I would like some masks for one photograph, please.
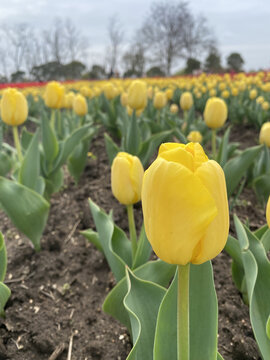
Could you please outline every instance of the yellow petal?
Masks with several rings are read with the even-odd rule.
[[[200,180],[195,174],[184,166],[174,162],[169,162],[160,157],[158,157],[145,173],[143,181],[142,194],[142,201],[146,233],[155,253],[163,260],[169,263],[179,264],[184,265],[191,261],[194,249],[217,214],[217,209],[213,198],[210,193]]]
[[[204,163],[196,170],[195,174],[201,181],[211,194],[215,201],[215,204],[217,208],[217,215],[210,224],[207,229],[205,235],[201,240],[192,260],[192,263],[200,264],[213,258],[221,252],[225,245],[227,240],[229,229],[229,215],[227,195],[225,179],[223,170],[217,162],[211,160]]]

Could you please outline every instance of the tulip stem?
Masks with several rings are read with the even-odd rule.
[[[216,157],[216,130],[214,129],[212,129],[212,157],[215,161]]]
[[[52,129],[55,130],[55,109],[52,109],[51,113],[51,117],[50,122]]]
[[[189,278],[190,264],[188,264],[183,266],[178,264],[178,289],[177,312],[177,339],[178,337],[177,346],[178,360],[189,360],[190,358],[189,330]]]
[[[23,159],[22,153],[21,146],[18,133],[18,127],[16,126],[11,127],[13,128],[13,136],[15,145],[17,152],[19,162],[22,163]]]
[[[134,261],[137,249],[137,240],[136,229],[134,219],[133,205],[131,204],[132,205],[127,205],[128,218],[129,226],[129,230],[131,243],[132,251],[132,259],[134,263]]]

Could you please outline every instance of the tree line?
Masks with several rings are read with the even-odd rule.
[[[40,81],[78,79],[102,79],[107,77],[116,76],[134,77],[139,76],[170,76],[180,61],[185,62],[185,67],[181,73],[193,73],[197,71],[216,72],[224,71],[221,64],[221,57],[218,50],[217,42],[214,32],[210,28],[205,17],[201,15],[196,16],[191,12],[188,2],[181,2],[175,3],[165,3],[161,2],[153,3],[145,19],[130,40],[124,38],[125,33],[118,16],[114,15],[109,19],[107,29],[107,47],[102,62],[88,66],[91,61],[91,47],[86,37],[70,19],[57,19],[45,30],[35,30],[30,24],[24,23],[11,26],[2,26],[0,41],[0,82]],[[228,56],[226,70],[241,71],[244,61],[239,53],[233,53]]]

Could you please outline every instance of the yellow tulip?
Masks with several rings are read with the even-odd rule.
[[[256,89],[252,89],[249,93],[249,98],[252,100],[256,98],[257,96],[257,90]]]
[[[55,81],[50,81],[46,86],[44,97],[46,106],[47,106],[53,109],[57,109],[61,108],[64,104],[64,102],[65,88],[59,83]]]
[[[202,141],[202,136],[200,132],[198,131],[192,131],[188,134],[187,139],[191,142],[196,142],[201,143]]]
[[[208,99],[205,107],[204,114],[204,120],[207,126],[213,129],[219,128],[219,127],[223,126],[227,118],[228,112],[227,106],[225,102],[222,99],[215,97]]]
[[[73,109],[76,114],[80,116],[82,116],[86,115],[88,111],[88,106],[85,97],[80,94],[77,94],[74,99],[73,105]]]
[[[161,109],[166,106],[167,102],[167,98],[165,93],[161,91],[159,91],[155,93],[154,98],[153,104],[155,108],[160,110]]]
[[[103,90],[105,97],[109,100],[113,99],[117,94],[117,90],[113,84],[109,82],[110,83],[108,83],[104,86]]]
[[[71,91],[69,92],[65,95],[65,107],[69,109],[72,109],[75,96],[75,93]]]
[[[266,111],[269,110],[269,102],[268,101],[264,101],[261,106],[262,106],[262,109]]]
[[[136,110],[143,109],[146,107],[147,103],[147,89],[146,84],[144,81],[140,80],[136,80],[131,83],[131,84],[128,90],[128,104],[131,109]]]
[[[178,113],[178,109],[179,110],[177,105],[176,104],[172,104],[170,107],[170,112],[174,114]]]
[[[125,205],[130,205],[135,203],[141,200],[141,192],[142,182],[144,170],[139,158],[131,155],[125,152],[119,152],[113,161],[111,171],[111,186],[113,194],[117,200],[121,203]]]
[[[167,99],[167,100],[171,100],[173,96],[173,90],[169,88],[168,89],[167,88],[165,92]]]
[[[256,100],[256,101],[258,104],[262,104],[264,101],[264,97],[263,96],[259,96]]]
[[[264,144],[268,147],[270,148],[270,122],[267,122],[263,124],[260,131],[259,140],[260,144]]]
[[[217,93],[215,89],[211,89],[209,92],[210,97],[215,97]]]
[[[12,126],[16,126],[20,125],[25,122],[28,115],[28,105],[25,96],[20,92],[13,88],[9,88],[3,91],[3,95],[1,101],[1,116],[3,121],[7,124]]]
[[[236,87],[233,87],[231,91],[233,96],[238,96],[239,91],[238,90]]]
[[[209,161],[200,144],[196,143],[190,143],[186,145],[175,143],[166,143],[161,145],[157,159],[152,164],[144,174],[142,189],[142,204],[146,234],[155,252],[162,260],[172,264],[185,265],[190,262],[194,264],[201,264],[213,258],[219,254],[226,244],[229,228],[229,214],[225,179],[223,171],[219,164],[213,160]]]
[[[226,99],[227,98],[229,98],[230,94],[231,93],[227,90],[226,90],[222,91],[222,92],[221,96]]]
[[[128,94],[125,92],[124,91],[121,95],[120,102],[121,100],[121,105],[125,107],[126,106],[128,105]]]
[[[266,212],[266,218],[269,229],[270,227],[270,195],[267,203]]]
[[[189,92],[185,92],[181,95],[180,102],[180,106],[183,111],[187,111],[188,110],[192,107],[193,103],[193,98],[191,93]]]

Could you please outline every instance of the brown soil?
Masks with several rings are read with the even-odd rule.
[[[68,348],[72,341],[72,360],[125,360],[131,347],[126,329],[113,319],[101,311],[103,300],[114,284],[113,277],[102,254],[98,251],[80,235],[79,231],[94,226],[87,200],[90,196],[96,203],[107,211],[113,208],[115,222],[126,231],[128,227],[125,209],[113,198],[110,188],[110,170],[104,147],[103,137],[101,133],[93,142],[91,150],[97,158],[89,160],[87,167],[78,185],[67,175],[64,190],[52,197],[50,217],[42,241],[42,251],[35,253],[28,241],[12,226],[5,214],[0,214],[1,222],[1,229],[5,236],[8,254],[7,284],[11,288],[12,294],[6,308],[6,318],[0,320],[0,359],[23,360],[48,360],[58,348],[60,354],[55,360],[67,360]],[[213,261],[216,286],[219,303],[219,350],[225,360],[243,360],[260,359],[258,350],[250,325],[248,307],[244,304],[238,291],[232,282],[230,267],[231,260],[226,253],[222,253]],[[244,219],[248,216],[253,229],[265,223],[264,210],[254,208],[254,196],[251,190],[245,190],[238,202],[235,210],[240,218]],[[140,206],[136,206],[136,222],[141,223],[141,213]],[[234,134],[234,140],[238,137]]]

